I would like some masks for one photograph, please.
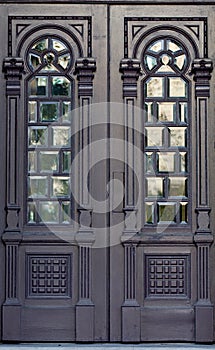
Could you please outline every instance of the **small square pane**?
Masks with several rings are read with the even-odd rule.
[[[183,123],[187,123],[188,117],[188,108],[187,103],[185,103],[181,102],[180,104],[179,102],[179,114],[180,122]]]
[[[40,53],[47,49],[48,47],[48,41],[47,39],[43,39],[39,41],[33,46],[33,49]]]
[[[169,97],[186,97],[187,95],[187,83],[181,78],[169,78]]]
[[[146,187],[147,197],[163,197],[163,196],[164,178],[153,177],[149,177],[151,178],[146,178],[146,182],[147,186]]]
[[[36,157],[37,155],[35,151],[29,151],[28,154],[28,171],[31,173],[36,172]]]
[[[145,128],[146,132],[146,145],[147,147],[151,146],[156,147],[163,146],[163,132],[164,128],[162,127],[147,127]]]
[[[171,152],[163,153],[158,152],[158,171],[161,172],[174,172],[175,170],[175,153]]]
[[[70,129],[69,127],[65,127],[61,126],[63,127],[53,127],[53,146],[69,146],[70,144]]]
[[[187,153],[185,152],[180,152],[180,171],[183,172],[187,172]]]
[[[180,222],[183,224],[187,224],[188,222],[188,203],[184,202],[181,202],[180,205]]]
[[[59,213],[60,205],[58,202],[54,202],[49,201],[45,202],[40,202],[39,208],[40,222],[43,223],[59,223]]]
[[[28,193],[29,197],[33,198],[38,197],[46,197],[48,192],[48,181],[47,177],[41,176],[29,176],[28,187]]]
[[[70,96],[70,81],[66,78],[65,77],[57,76],[58,77],[53,77],[52,80],[51,85],[52,83],[52,96]]]
[[[187,178],[183,177],[170,177],[169,180],[169,196],[172,197],[187,197]]]
[[[46,146],[47,144],[47,128],[45,127],[30,127],[28,128],[29,132],[29,146]]]
[[[58,118],[58,103],[56,102],[43,102],[41,103],[40,104],[40,120],[43,122],[49,122],[56,121]]]
[[[58,152],[43,151],[45,152],[41,152],[40,151],[39,156],[40,172],[51,172],[58,171],[59,161],[59,156]]]
[[[45,96],[47,95],[48,87],[48,82],[47,77],[35,77],[37,78],[33,78],[30,82],[30,92],[29,90],[30,96]]]
[[[146,96],[149,97],[163,97],[163,78],[151,77],[146,83]]]
[[[28,216],[28,223],[30,223],[35,224],[36,222],[36,204],[34,203],[28,203],[28,210],[27,208]]]
[[[34,122],[38,121],[37,120],[37,102],[33,101],[29,101],[28,106],[28,117],[29,123]]]
[[[186,147],[186,127],[171,127],[169,128],[170,134],[170,146],[177,147]]]
[[[62,163],[63,170],[62,168],[63,172],[68,172],[70,171],[71,163],[71,152],[67,151],[66,151],[64,152],[63,153],[63,165]]]
[[[150,202],[147,203],[146,201],[145,206],[145,222],[148,224],[153,224],[154,222],[154,203],[152,202],[148,203]]]
[[[63,122],[67,122],[71,120],[71,102],[63,102],[63,113],[62,120]]]
[[[69,224],[70,222],[71,217],[70,214],[70,202],[62,202],[62,223],[65,224]]]
[[[165,222],[172,223],[176,222],[176,204],[174,203],[168,202],[164,202],[162,203],[158,203],[158,222],[160,223]]]
[[[52,177],[52,195],[58,197],[65,197],[69,196],[70,189],[69,182],[69,177]]]
[[[146,152],[145,155],[145,163],[146,173],[150,174],[154,174],[153,158],[154,158],[153,152]]]
[[[166,122],[173,122],[175,117],[176,111],[176,105],[175,103],[161,102],[163,103],[158,103],[158,117],[159,121]]]

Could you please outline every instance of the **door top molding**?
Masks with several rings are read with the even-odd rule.
[[[148,4],[153,5],[162,4],[160,5],[167,4],[171,4],[169,5],[178,4],[178,5],[182,4],[199,5],[197,6],[204,5],[202,6],[209,5],[215,5],[215,0],[32,0],[0,0],[0,4],[12,4],[21,5],[27,3],[36,4],[40,3],[41,4],[53,3],[60,4],[64,3],[67,4],[106,4],[113,5],[118,4],[122,5],[126,4],[135,5],[135,4],[140,5],[146,5]]]

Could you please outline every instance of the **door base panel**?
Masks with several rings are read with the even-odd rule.
[[[209,342],[213,342],[213,325],[214,319],[213,312],[214,314],[213,306],[211,305],[196,305],[195,308],[195,321],[196,331],[195,329],[196,337],[196,342],[202,343]]]

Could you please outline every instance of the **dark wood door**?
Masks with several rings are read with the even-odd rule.
[[[2,58],[6,84],[6,98],[2,102],[5,111],[4,120],[7,130],[5,163],[7,168],[6,219],[3,236],[5,256],[6,280],[2,328],[4,341],[53,341],[108,342],[185,341],[213,342],[213,309],[210,292],[209,269],[210,248],[213,238],[210,228],[208,137],[210,98],[209,81],[211,77],[212,63],[208,56],[210,49],[207,30],[210,7],[206,7],[202,18],[202,7],[193,7],[193,16],[185,17],[183,8],[178,5],[168,7],[168,18],[164,6],[152,7],[145,5],[90,4],[50,5],[44,3],[39,6],[9,5],[0,7],[8,27],[8,51]]]

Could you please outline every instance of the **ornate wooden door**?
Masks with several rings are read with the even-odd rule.
[[[1,54],[4,76],[0,77],[7,93],[1,98],[2,122],[1,135],[6,151],[0,153],[6,170],[1,177],[6,186],[1,188],[1,209],[0,222],[2,233],[1,262],[5,269],[0,276],[2,284],[2,341],[132,342],[173,341],[213,342],[213,307],[214,295],[210,282],[210,269],[213,217],[209,216],[213,200],[209,190],[213,180],[210,175],[208,142],[211,138],[213,107],[210,97],[210,81],[213,69],[212,22],[212,6],[190,6],[187,15],[181,5],[160,5],[155,7],[143,2],[139,4],[95,1],[95,4],[73,3],[30,5],[27,0],[22,5],[10,4],[6,0],[0,7],[2,22],[2,39],[6,43]]]

